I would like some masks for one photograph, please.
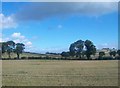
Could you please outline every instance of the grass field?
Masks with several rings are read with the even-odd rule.
[[[2,74],[2,80],[3,86],[117,86],[118,84],[118,63],[117,59],[116,61],[72,61],[68,60],[64,61],[60,60],[61,61],[53,60],[3,60],[2,63],[3,67]]]

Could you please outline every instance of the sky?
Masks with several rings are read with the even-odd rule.
[[[36,52],[42,53],[49,52],[56,52],[58,53],[64,51],[68,51],[69,49],[70,44],[80,39],[84,41],[88,39],[92,41],[96,47],[97,49],[106,48],[118,48],[118,8],[117,3],[113,2],[2,2],[2,11],[0,14],[0,19],[2,19],[0,22],[0,30],[3,30],[0,34],[0,42],[12,40],[16,43],[20,42],[24,43],[26,47],[25,51]]]

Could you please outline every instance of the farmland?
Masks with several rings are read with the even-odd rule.
[[[65,60],[67,61],[59,60],[61,61],[55,60],[3,60],[2,63],[2,80],[3,86],[117,86],[118,84],[118,62],[117,60],[113,60],[109,61],[110,60],[104,61],[105,60],[97,61],[77,61]]]

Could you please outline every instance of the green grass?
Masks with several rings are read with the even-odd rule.
[[[116,61],[73,61],[65,60],[67,61],[59,60],[61,61],[53,60],[3,60],[2,63],[3,67],[2,74],[2,78],[3,86],[117,86],[118,84],[118,63],[117,59]]]

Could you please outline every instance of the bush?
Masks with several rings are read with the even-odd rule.
[[[120,60],[120,56],[116,56],[118,57],[115,57],[116,60]]]
[[[113,60],[113,57],[108,56],[106,57],[102,57],[100,56],[96,59],[99,60]]]
[[[103,57],[103,60],[113,60],[113,57],[107,56],[109,57]]]
[[[21,57],[21,59],[29,59],[26,57]]]
[[[61,55],[63,57],[69,57],[70,56],[69,52],[62,52]]]

